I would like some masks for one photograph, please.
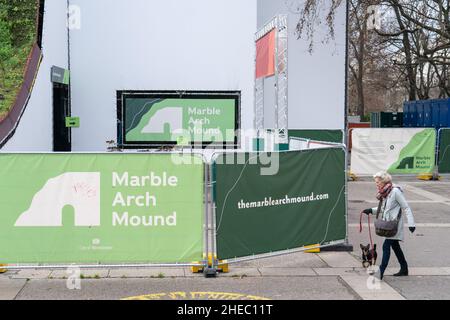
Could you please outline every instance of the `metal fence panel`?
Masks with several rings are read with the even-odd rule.
[[[279,164],[277,172],[263,171],[267,167],[266,154],[248,153],[225,155],[218,155],[214,163],[216,213],[217,251],[218,259],[228,259],[267,254],[300,248],[307,245],[316,244],[326,245],[327,243],[346,239],[346,210],[345,191],[346,185],[345,162],[345,150],[340,148],[285,152],[270,154],[275,157]]]

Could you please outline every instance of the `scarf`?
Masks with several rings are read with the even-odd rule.
[[[391,191],[392,191],[393,187],[392,183],[388,183],[383,187],[378,189],[377,199],[381,201],[383,199],[387,198]]]

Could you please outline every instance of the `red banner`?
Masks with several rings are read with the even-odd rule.
[[[272,31],[257,41],[256,44],[257,51],[256,58],[256,78],[266,77],[271,76],[275,74],[275,50],[276,40],[275,42],[276,34],[276,30],[272,30]]]

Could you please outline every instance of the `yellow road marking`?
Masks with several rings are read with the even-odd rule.
[[[168,293],[159,293],[144,295],[137,296],[121,299],[124,300],[270,300],[270,299],[262,297],[250,295],[232,293],[216,292],[172,292]]]

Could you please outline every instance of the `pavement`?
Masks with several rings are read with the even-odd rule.
[[[447,253],[450,240],[450,178],[445,178],[441,181],[420,181],[414,178],[396,178],[395,182],[403,187],[407,198],[416,220],[417,230],[414,235],[405,230],[405,241],[402,246],[410,266],[410,277],[397,278],[390,276],[400,268],[393,253],[384,281],[376,281],[361,265],[359,244],[369,244],[366,223],[363,233],[359,234],[359,213],[363,209],[376,206],[373,183],[369,178],[349,183],[349,242],[354,246],[355,252],[294,253],[284,256],[268,258],[230,265],[230,272],[214,278],[205,278],[200,274],[194,274],[186,268],[144,269],[123,268],[115,269],[82,269],[79,279],[72,272],[64,270],[14,270],[0,275],[0,300],[116,300],[120,299],[155,300],[264,300],[427,300],[450,300],[450,257]],[[375,236],[374,240],[378,247],[380,263],[382,239]]]

